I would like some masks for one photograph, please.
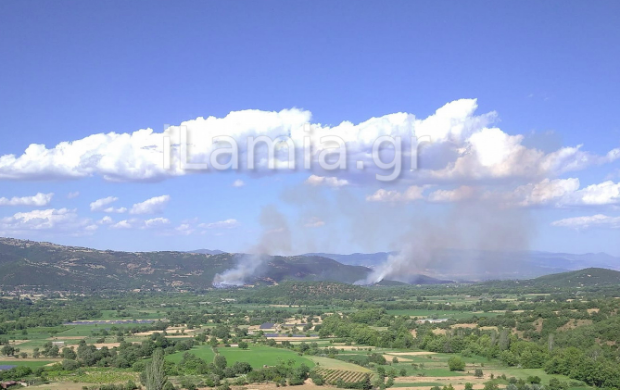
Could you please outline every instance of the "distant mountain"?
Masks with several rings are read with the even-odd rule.
[[[197,249],[197,250],[188,251],[188,253],[206,254],[211,255],[215,255],[228,253],[220,250],[201,249]]]
[[[215,275],[235,266],[242,255],[223,253],[210,254],[166,251],[156,252],[128,252],[101,250],[6,238],[0,238],[0,288],[39,288],[53,290],[83,291],[146,289],[176,290],[210,288]],[[287,257],[278,256],[269,258],[259,267],[255,273],[247,278],[247,283],[272,284],[287,280],[318,281],[324,280],[351,283],[366,277],[371,270],[365,267],[344,265],[334,260],[317,256],[293,256]]]
[[[614,257],[604,253],[572,254],[534,251],[486,251],[464,250],[443,250],[426,256],[422,265],[413,257],[409,260],[414,268],[422,268],[424,274],[442,280],[478,281],[502,279],[530,279],[545,275],[594,267],[620,270],[620,258]],[[307,254],[312,256],[316,255],[333,259],[344,264],[355,265],[360,265],[373,268],[387,260],[389,256],[397,252],[378,252],[369,254],[356,253],[347,255],[323,253]]]
[[[617,286],[620,282],[620,272],[613,270],[602,268],[587,268],[585,269],[551,274],[527,280],[507,280],[499,281],[497,280],[484,282],[483,285],[490,285],[501,288],[510,287],[529,287],[552,288],[563,288],[570,287],[575,288],[601,286]]]
[[[595,286],[616,285],[620,284],[620,272],[614,270],[599,268],[589,268],[581,270],[548,275],[537,278],[531,281],[534,285],[542,286],[563,287],[578,287]]]
[[[367,254],[361,253],[345,254],[313,253],[304,254],[303,256],[319,256],[329,258],[337,261],[344,264],[352,265],[356,265],[363,266],[371,268],[378,265],[382,263],[387,259],[390,254],[395,254],[398,252],[379,252]]]

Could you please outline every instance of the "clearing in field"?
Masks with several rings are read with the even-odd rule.
[[[327,357],[309,356],[308,358],[312,360],[316,365],[318,367],[327,369],[338,370],[353,371],[369,373],[372,371],[362,366],[336,359],[328,358]]]

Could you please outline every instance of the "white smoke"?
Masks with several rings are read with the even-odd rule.
[[[487,274],[495,274],[513,266],[511,258],[505,253],[527,250],[535,228],[526,210],[506,207],[489,200],[468,202],[455,204],[449,214],[432,220],[411,218],[406,231],[393,246],[400,251],[389,256],[386,261],[378,266],[364,279],[357,281],[356,284],[365,285],[375,284],[384,280],[388,280],[412,283],[421,275],[440,277],[447,275],[466,275],[471,276]],[[481,256],[480,252],[485,252],[491,256]]]
[[[227,288],[243,286],[247,281],[248,277],[254,275],[265,260],[265,256],[258,254],[243,254],[238,256],[238,261],[236,266],[220,274],[216,274],[212,283],[215,288]]]
[[[238,261],[236,266],[220,274],[216,274],[213,280],[212,285],[217,288],[223,288],[238,287],[247,283],[252,278],[260,275],[260,268],[270,260],[273,254],[283,254],[290,253],[291,249],[291,233],[285,216],[279,212],[275,206],[270,205],[263,208],[260,215],[259,221],[263,229],[259,243],[249,250],[250,254],[239,255]]]

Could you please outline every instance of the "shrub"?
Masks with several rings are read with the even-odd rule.
[[[452,356],[448,361],[449,370],[452,371],[463,371],[465,368],[465,363],[461,358],[457,356]]]

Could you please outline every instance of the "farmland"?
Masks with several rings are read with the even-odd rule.
[[[563,390],[584,390],[593,385],[569,372],[558,372],[545,363],[581,339],[585,340],[595,334],[600,343],[602,356],[613,356],[617,316],[610,315],[620,309],[620,299],[598,297],[596,292],[581,292],[579,297],[560,300],[550,294],[507,291],[493,294],[464,286],[459,294],[452,287],[447,294],[441,287],[420,289],[400,287],[369,289],[365,293],[371,300],[347,300],[337,294],[308,301],[308,305],[283,305],[262,297],[263,291],[231,290],[195,295],[152,295],[130,294],[117,297],[119,308],[109,308],[114,301],[92,297],[76,306],[42,300],[47,305],[59,305],[56,311],[40,311],[41,318],[59,315],[70,308],[75,319],[70,325],[62,318],[50,326],[19,325],[21,320],[5,314],[3,358],[0,366],[20,367],[35,390],[48,383],[51,389],[59,383],[91,385],[140,383],[142,373],[156,351],[162,351],[169,382],[178,389],[218,387],[225,383],[239,390],[244,386],[277,386],[302,383],[333,387],[387,387],[416,389],[451,385],[455,389],[517,386],[519,390],[534,390],[534,384],[561,385]],[[8,378],[13,369],[0,372]],[[549,349],[551,333],[554,350]]]

